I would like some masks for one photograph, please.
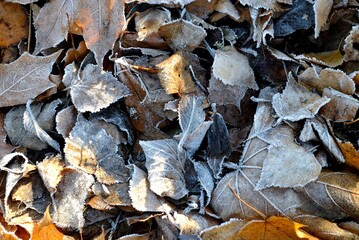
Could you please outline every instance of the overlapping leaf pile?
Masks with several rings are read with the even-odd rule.
[[[308,239],[359,239],[359,124],[358,120],[359,98],[359,5],[358,1],[314,0],[202,0],[80,1],[52,0],[47,2],[13,0],[14,4],[0,1],[1,56],[0,75],[0,189],[0,235],[6,239]]]

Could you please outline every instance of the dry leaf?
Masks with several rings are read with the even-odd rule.
[[[354,147],[352,143],[348,142],[342,142],[338,141],[338,145],[343,154],[345,158],[345,163],[350,166],[356,169],[359,169],[359,151]]]
[[[235,20],[239,20],[240,18],[239,12],[238,11],[235,6],[231,1],[227,0],[218,0],[215,5],[214,8],[214,10],[218,11],[218,12],[226,14],[233,18]],[[214,0],[213,2],[215,2]]]
[[[345,39],[344,51],[345,51],[344,57],[344,61],[352,61],[350,60],[358,61],[359,59],[359,50],[355,47],[355,44],[358,44],[359,30],[359,26],[353,26],[351,31],[347,37]]]
[[[1,113],[0,114],[0,158],[1,158],[6,155],[13,151],[16,148],[10,144],[6,142],[6,134],[7,136],[4,126],[5,118],[5,114]]]
[[[359,101],[349,95],[340,92],[330,88],[325,88],[323,91],[323,95],[331,99],[329,103],[324,106],[320,111],[320,115],[332,121],[338,122],[353,121],[359,108]]]
[[[262,8],[267,9],[271,9],[275,10],[279,7],[277,2],[281,2],[280,1],[274,0],[240,0],[239,2],[243,5],[247,5],[256,9]]]
[[[263,240],[267,239],[278,240],[290,240],[294,239],[298,240],[300,239],[317,240],[319,239],[309,234],[302,229],[305,225],[289,220],[288,218],[272,216],[266,220],[254,220],[248,223],[242,227],[239,231],[238,236],[245,239],[254,239]]]
[[[200,233],[200,239],[205,240],[236,240],[240,239],[238,232],[243,226],[244,224],[243,220],[233,218],[228,221],[216,226],[211,227],[204,230]]]
[[[330,67],[336,67],[342,65],[344,60],[344,57],[339,50],[334,50],[332,51],[328,51],[316,53],[307,53],[299,55],[294,55],[293,57],[298,60],[302,60],[309,61],[309,62]]]
[[[257,90],[258,88],[257,83],[256,85],[254,74],[252,69],[249,64],[247,57],[242,54],[235,49],[235,47],[226,47],[221,50],[217,50],[215,56],[212,68],[213,68],[213,75],[227,85],[245,87]]]
[[[53,196],[54,211],[53,216],[53,221],[57,226],[61,227],[65,227],[71,229],[75,229],[79,230],[84,226],[84,222],[83,209],[85,205],[85,201],[88,195],[90,188],[94,182],[94,178],[90,175],[84,172],[69,168],[65,168],[61,173],[63,176],[57,186],[57,190]]]
[[[200,231],[201,231],[217,224],[217,221],[207,216],[201,215],[197,213],[198,214],[187,214],[179,213],[175,212],[173,216],[175,224],[178,225],[178,226],[180,230],[180,234],[185,235],[196,235],[200,233]]]
[[[355,84],[353,80],[347,75],[343,71],[327,68],[323,69],[318,74],[314,67],[308,68],[302,73],[298,75],[298,79],[300,84],[305,86],[311,89],[315,89],[322,93],[325,88],[332,88],[345,94],[352,95],[355,91]]]
[[[123,207],[128,210],[127,208],[131,206],[132,206],[131,201],[131,199],[129,195],[129,184],[128,182],[122,183],[117,183],[109,185],[101,184],[97,182],[93,185],[92,190],[94,194],[100,196],[105,202],[111,206],[118,206]],[[131,211],[134,211],[134,208],[130,208]]]
[[[56,128],[57,132],[63,136],[64,138],[68,137],[72,129],[75,125],[77,117],[77,115],[78,115],[75,107],[74,106],[71,106],[67,107],[58,112],[56,116]]]
[[[2,1],[0,4],[0,23],[1,21],[0,30],[1,34],[0,39],[0,47],[7,47],[11,45],[17,43],[28,36],[28,30],[27,15],[25,10],[20,4],[10,3]]]
[[[89,51],[86,45],[85,41],[81,41],[76,49],[73,48],[68,50],[64,59],[65,63],[65,67],[66,66],[73,62],[78,62],[84,59],[86,55],[87,55]]]
[[[57,155],[55,157],[47,158],[46,158],[41,162],[37,163],[37,169],[47,190],[52,194],[56,192],[57,186],[63,176],[61,173],[64,168],[64,166],[63,162],[60,162],[60,157],[61,156]]]
[[[49,207],[45,210],[44,217],[43,217],[40,222],[34,224],[34,228],[32,234],[32,240],[40,240],[47,239],[58,240],[62,240],[63,238],[63,233],[59,231],[53,223],[50,214]]]
[[[141,3],[154,4],[169,4],[168,0],[137,0],[137,2]],[[196,0],[171,0],[171,2],[169,3],[174,4],[184,6]],[[134,2],[136,0],[125,0],[126,3]]]
[[[44,57],[33,56],[25,52],[16,60],[10,64],[0,65],[0,74],[2,83],[0,89],[0,107],[4,107],[17,105],[26,103],[29,100],[34,98],[45,91],[55,86],[48,78],[49,75],[52,70],[52,66],[60,53],[60,51],[52,55]]]
[[[214,182],[213,175],[209,168],[207,164],[203,162],[193,162],[194,168],[196,172],[198,179],[198,180],[201,184],[201,190],[202,188],[207,199],[206,200],[202,205],[204,206],[200,206],[202,210],[209,204],[211,200],[211,196],[214,188]]]
[[[146,156],[146,167],[148,171],[148,179],[150,183],[150,187],[153,192],[160,196],[165,196],[170,197],[174,199],[179,199],[185,196],[188,192],[185,182],[184,168],[185,158],[182,156],[180,156],[177,150],[178,145],[176,141],[171,139],[163,139],[165,140],[141,141],[140,140],[140,144],[143,149]]]
[[[191,74],[189,68],[190,63],[189,59],[193,59],[194,55],[180,51],[175,53],[167,59],[157,65],[160,69],[159,76],[161,83],[162,87],[166,90],[167,94],[181,93],[180,94],[193,92],[195,89],[195,85],[192,79]]]
[[[311,92],[304,87],[300,85],[294,80],[292,76],[289,76],[286,87],[282,94],[278,93],[273,96],[272,104],[274,109],[280,118],[292,121],[296,121],[307,118],[312,118],[318,113],[319,109],[330,101],[330,99],[326,97],[321,97],[317,94]]]
[[[182,19],[179,19],[162,25],[159,29],[159,33],[165,40],[170,47],[175,51],[184,51],[191,52],[195,50],[201,43],[207,35],[205,30],[201,26],[197,26],[190,22]]]
[[[169,22],[171,17],[169,12],[166,10],[150,8],[140,13],[135,17],[136,29],[138,33],[138,41],[142,41],[149,36],[156,34],[161,26],[166,23]]]
[[[314,7],[315,19],[315,38],[318,38],[320,32],[325,25],[327,21],[333,5],[333,0],[316,0],[313,7]]]
[[[150,238],[150,234],[128,234],[130,235],[126,235],[121,237],[115,240],[149,240]]]
[[[129,196],[131,197],[132,205],[136,210],[144,212],[168,212],[171,210],[170,206],[166,204],[164,200],[151,191],[147,177],[146,173],[141,170],[141,169],[134,165],[130,165],[131,170],[132,172],[132,176],[130,182]]]
[[[211,1],[205,0],[197,0],[191,3],[186,6],[186,10],[190,13],[198,17],[198,18],[205,19],[209,16],[209,14],[213,12],[214,8],[215,3],[216,5],[217,0],[209,0]]]
[[[70,92],[72,100],[76,108],[80,112],[84,112],[88,111],[93,112],[97,112],[115,102],[121,98],[131,95],[129,89],[123,84],[116,79],[112,74],[108,72],[102,71],[100,66],[96,65],[88,64],[82,71],[78,73],[77,79],[73,79],[74,64],[71,64],[66,67],[65,71],[66,71],[63,81],[67,83],[71,82],[70,88]]]

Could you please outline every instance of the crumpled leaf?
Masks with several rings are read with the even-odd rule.
[[[130,187],[129,194],[131,198],[132,205],[136,210],[144,212],[169,212],[172,208],[162,199],[153,192],[151,191],[147,177],[146,173],[139,168],[135,165],[130,165],[132,176],[130,182]]]
[[[304,87],[300,85],[290,76],[288,79],[286,87],[282,94],[278,93],[273,96],[272,104],[274,109],[280,118],[292,121],[296,121],[307,118],[312,118],[318,113],[319,109],[330,101],[330,99],[326,97],[321,97],[317,94],[311,92]]]
[[[180,94],[193,92],[195,89],[195,85],[192,79],[191,74],[189,68],[190,62],[187,60],[195,57],[189,53],[184,52],[180,51],[175,53],[167,59],[157,65],[160,69],[159,76],[161,83],[162,87],[165,89],[167,94],[181,93]]]
[[[205,113],[201,106],[202,100],[196,97],[190,95],[186,95],[181,98],[179,105],[179,110],[178,108],[179,116],[179,122],[182,132],[181,139],[179,143],[179,149],[183,147],[183,148],[187,150],[188,157],[192,157],[199,147],[207,131],[211,125],[213,121],[205,121]]]
[[[305,70],[305,71],[298,75],[298,79],[300,84],[305,86],[311,89],[315,89],[322,93],[325,88],[332,88],[345,94],[352,95],[355,91],[355,84],[353,80],[341,70],[337,70],[328,68],[322,69],[318,74],[314,67]]]
[[[45,210],[44,217],[43,217],[40,222],[34,224],[34,228],[33,230],[31,239],[36,240],[49,239],[58,240],[62,240],[63,238],[63,233],[59,231],[53,223],[50,214],[49,207]]]
[[[298,240],[300,239],[317,240],[319,239],[309,234],[301,229],[306,225],[292,221],[287,218],[281,217],[273,216],[265,220],[254,220],[244,225],[239,231],[238,236],[244,239],[259,239],[257,240],[274,239],[278,240],[281,239],[290,240],[294,239]]]
[[[52,65],[60,54],[60,51],[49,56],[43,57],[33,56],[26,52],[25,52],[16,60],[10,63],[11,64],[0,65],[0,74],[2,79],[2,83],[0,87],[0,107],[15,106],[15,105],[24,104],[30,99],[34,98],[45,91],[55,86],[48,78],[49,75],[52,70]]]
[[[256,189],[263,189],[269,187],[302,187],[318,178],[321,170],[321,166],[316,159],[313,153],[307,151],[303,148],[295,144],[290,144],[285,147],[277,147],[269,146],[267,156],[264,161],[261,176],[256,186]]]
[[[159,33],[165,40],[170,47],[175,51],[184,51],[191,52],[197,48],[207,35],[205,30],[201,26],[197,26],[190,22],[182,19],[179,19],[162,25],[159,29]]]
[[[214,188],[214,180],[212,176],[212,174],[207,164],[203,162],[193,162],[194,168],[196,172],[198,179],[198,180],[201,184],[201,190],[202,188],[207,198],[206,202],[203,204],[202,209],[209,204],[211,200],[211,196]]]
[[[170,14],[168,11],[160,9],[156,9],[150,8],[138,14],[135,18],[136,25],[136,29],[138,33],[138,37],[137,40],[142,41],[148,36],[154,35],[154,34],[158,33],[159,28],[164,24],[170,21]]]
[[[170,139],[163,139],[165,140],[141,141],[140,140],[140,144],[143,149],[146,156],[146,167],[148,171],[148,179],[150,183],[150,189],[155,193],[160,196],[166,196],[170,197],[174,199],[180,199],[188,193],[185,182],[184,168],[185,160],[184,156],[179,156],[177,149],[177,141]]]
[[[70,87],[70,92],[72,100],[76,108],[80,112],[97,112],[113,103],[122,98],[130,95],[130,91],[125,85],[120,82],[108,72],[104,72],[98,65],[88,64],[81,72],[79,71],[77,75],[77,79],[73,79],[74,64],[69,64],[65,69],[64,83]]]
[[[321,30],[325,25],[327,21],[333,5],[333,0],[316,0],[314,3],[315,22],[315,38],[318,38]]]
[[[35,55],[42,50],[56,45],[65,39],[69,29],[73,33],[78,33],[83,34],[87,47],[95,53],[96,60],[99,65],[102,65],[102,60],[105,55],[112,47],[112,45],[125,24],[124,10],[123,1],[115,1],[110,3],[101,1],[95,1],[75,2],[59,0],[55,0],[48,3],[43,6],[35,20],[34,24],[36,29],[36,44]],[[70,20],[70,26],[67,26],[69,22],[67,16]],[[54,12],[57,17],[54,17]]]
[[[63,177],[57,186],[57,190],[53,196],[54,211],[52,217],[55,224],[60,227],[65,227],[71,229],[75,229],[79,230],[84,226],[84,222],[83,209],[85,205],[85,201],[88,195],[90,188],[94,182],[94,178],[90,175],[82,171],[78,171],[74,169],[69,168],[65,168],[62,172]]]
[[[5,114],[4,114],[0,112],[0,158],[1,158],[6,155],[13,151],[16,148],[10,144],[6,142],[6,132],[4,126],[5,118]]]
[[[215,113],[212,117],[213,122],[210,127],[208,131],[207,138],[208,145],[207,146],[207,161],[209,166],[212,170],[215,178],[218,178],[222,171],[222,166],[224,159],[229,157],[231,150],[229,139],[229,133],[226,125],[222,117],[219,113]]]
[[[111,184],[112,185],[99,184],[101,183],[96,182],[92,187],[92,191],[93,191],[95,195],[100,196],[105,203],[111,206],[129,207],[133,205],[132,204],[131,199],[129,195],[129,183],[127,182]],[[130,209],[131,211],[133,210],[132,206]]]
[[[28,28],[27,17],[25,9],[19,4],[4,2],[0,2],[0,22],[2,23],[0,26],[0,32],[2,33],[0,37],[0,47],[7,47],[11,45],[11,44],[15,44],[22,40],[22,39],[27,37],[28,33]]]
[[[26,104],[26,110],[24,113],[23,122],[24,120],[24,129],[29,132],[36,135],[41,141],[47,144],[58,151],[59,152],[61,152],[59,143],[52,138],[51,137],[45,130],[41,128],[36,118],[39,118],[42,124],[43,122],[46,118],[49,118],[50,122],[49,123],[45,122],[43,123],[46,123],[45,128],[50,130],[52,129],[54,124],[53,123],[54,117],[56,113],[56,107],[62,102],[58,99],[44,106],[44,109],[39,117],[35,117],[31,109],[31,106],[32,100],[29,100]]]
[[[349,34],[345,39],[344,50],[345,54],[344,55],[344,61],[349,61],[353,60],[354,61],[358,61],[359,59],[359,50],[353,46],[356,44],[358,44],[358,39],[357,41],[359,34],[359,26],[353,26],[353,27]]]
[[[27,107],[27,111],[25,106],[21,106],[11,109],[7,114],[5,120],[5,129],[9,137],[12,144],[16,146],[19,145],[32,149],[36,150],[40,150],[44,149],[48,146],[46,142],[42,141],[37,135],[38,134],[41,136],[45,132],[38,133],[32,126],[34,122],[37,122],[38,127],[44,131],[51,131],[54,126],[55,110],[59,102],[56,100],[48,104],[44,105],[41,103],[31,105],[31,111],[33,116],[30,118],[29,114],[30,106]],[[53,143],[54,147],[59,149],[56,143]],[[47,138],[50,142],[52,140]]]
[[[351,121],[355,119],[356,114],[359,108],[359,101],[349,95],[344,94],[336,90],[330,88],[325,88],[323,91],[323,95],[331,99],[329,103],[324,106],[320,111],[320,114],[326,118],[332,121],[339,122]]]
[[[213,68],[213,76],[221,80],[224,84],[234,86],[238,86],[250,88],[255,90],[259,89],[255,81],[254,73],[252,69],[249,64],[247,57],[242,54],[235,49],[235,47],[226,47],[221,50],[216,51],[214,60],[212,68]]]

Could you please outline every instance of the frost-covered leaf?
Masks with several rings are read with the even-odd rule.
[[[226,125],[222,117],[219,113],[215,113],[212,117],[213,122],[208,131],[207,138],[207,161],[214,174],[215,177],[218,178],[222,171],[222,166],[224,159],[229,157],[231,151],[229,139],[229,133]]]
[[[249,64],[247,57],[241,53],[237,51],[235,47],[231,46],[232,47],[226,47],[221,50],[216,51],[214,60],[212,68],[213,68],[213,75],[227,85],[245,87],[257,90],[258,87],[255,81],[254,73],[252,69]]]
[[[211,172],[207,164],[203,162],[193,162],[194,168],[197,174],[198,180],[201,183],[201,187],[205,192],[207,199],[208,200],[204,203],[204,207],[208,205],[209,204],[211,200],[211,196],[214,188],[214,180]]]
[[[207,131],[211,125],[213,121],[205,121],[205,113],[201,107],[202,101],[198,97],[187,95],[182,97],[179,103],[179,110],[178,108],[179,116],[179,121],[182,132],[181,141],[180,139],[179,147],[187,150],[188,156],[192,157],[199,147]]]
[[[351,31],[347,37],[345,39],[344,52],[345,50],[344,59],[346,61],[352,61],[350,60],[358,61],[359,59],[359,51],[358,49],[354,47],[357,43],[358,45],[359,31],[359,26],[353,26],[353,27]]]
[[[44,128],[51,130],[53,127],[54,117],[56,113],[56,107],[62,102],[58,99],[44,106],[44,108],[41,113],[41,115],[35,117],[31,109],[32,100],[29,100],[26,104],[26,110],[24,113],[23,121],[24,125],[24,129],[30,133],[34,134],[43,142],[55,149],[59,152],[61,152],[59,143],[53,139],[51,137],[41,126],[40,128],[39,122],[44,123]],[[47,123],[46,120],[51,120]],[[37,118],[39,121],[38,123]]]
[[[0,26],[0,32],[2,33],[0,39],[0,47],[7,47],[12,44],[16,44],[28,35],[28,30],[27,15],[25,9],[19,4],[4,2],[2,1],[0,5],[0,22],[2,23]]]
[[[240,3],[244,5],[247,5],[256,9],[258,9],[262,8],[267,9],[278,10],[278,6],[279,7],[277,2],[281,2],[280,1],[274,0],[240,0]]]
[[[290,76],[288,79],[287,85],[282,94],[278,93],[273,96],[272,104],[274,109],[280,118],[292,121],[296,121],[307,118],[312,118],[318,113],[319,109],[330,101],[330,99],[326,97],[321,97],[317,94],[311,92],[304,87],[300,85]]]
[[[148,179],[150,183],[150,189],[155,193],[160,196],[166,196],[170,197],[174,199],[179,199],[186,195],[188,191],[185,184],[184,165],[185,158],[179,155],[177,151],[178,144],[175,140],[167,139],[162,140],[146,141],[140,141],[140,144],[143,149],[146,156],[146,167],[148,171]]]
[[[320,114],[326,118],[332,121],[338,122],[353,121],[359,108],[359,101],[351,96],[330,88],[325,88],[323,91],[323,95],[331,99],[330,102],[321,109]]]
[[[77,117],[77,113],[76,109],[73,105],[63,109],[57,113],[56,118],[56,128],[57,132],[63,136],[64,138],[68,137],[72,129],[75,125]]]
[[[6,142],[6,136],[7,134],[4,127],[5,118],[5,114],[1,113],[0,114],[0,158],[1,158],[9,153],[15,149],[15,147],[10,144]]]
[[[48,191],[52,194],[56,192],[57,186],[63,176],[61,173],[64,168],[64,163],[59,161],[60,156],[58,154],[57,156],[50,158],[46,158],[41,162],[37,163],[37,169],[41,178],[44,183],[44,184]]]
[[[171,17],[169,12],[165,10],[159,9],[150,8],[140,13],[135,17],[136,29],[138,33],[138,39],[139,41],[143,41],[148,36],[150,36],[156,34],[161,26],[166,23],[170,21],[170,17]]]
[[[173,218],[174,216],[174,222],[178,225],[180,230],[180,234],[187,235],[196,235],[200,233],[200,231],[215,225],[217,224],[217,221],[216,221],[208,216],[204,215],[201,215],[197,213],[195,215],[194,213],[184,214],[175,212]]]
[[[203,240],[210,240],[214,239],[219,240],[235,240],[239,239],[238,232],[244,224],[245,223],[241,220],[234,218],[233,218],[228,221],[216,226],[211,227],[204,230],[200,233],[200,238]]]
[[[102,71],[98,65],[87,64],[84,70],[78,73],[77,79],[74,79],[70,76],[74,74],[71,72],[74,64],[71,64],[65,69],[66,73],[63,79],[72,79],[72,81],[66,80],[67,82],[71,82],[70,91],[71,97],[74,104],[76,108],[79,112],[84,112],[88,111],[93,112],[97,112],[115,102],[121,98],[131,95],[129,89],[123,84],[116,79],[112,74],[108,72]]]
[[[305,86],[311,89],[315,89],[322,93],[325,88],[332,88],[345,94],[352,95],[355,91],[355,84],[353,80],[346,74],[343,71],[329,68],[325,68],[318,73],[314,67],[306,69],[303,73],[298,75],[298,79],[300,84]]]
[[[184,51],[191,52],[197,48],[207,35],[205,30],[201,26],[197,26],[190,22],[182,19],[173,21],[163,25],[159,28],[159,33],[165,40],[171,48],[175,51]]]
[[[178,4],[182,6],[184,6],[196,0],[171,0],[170,2],[167,0],[125,0],[126,3],[137,1],[137,2],[151,4]]]
[[[88,195],[90,188],[94,182],[94,178],[90,175],[82,171],[78,171],[74,169],[69,168],[65,168],[61,173],[63,176],[57,186],[57,190],[53,196],[53,202],[55,210],[53,214],[53,221],[57,226],[61,227],[65,227],[71,229],[75,229],[79,230],[84,226],[84,222],[83,209],[85,206],[85,201]]]
[[[14,106],[15,105],[24,104],[29,100],[34,98],[45,91],[55,86],[48,78],[49,75],[52,70],[52,66],[61,52],[58,52],[46,57],[41,57],[30,55],[29,53],[25,52],[16,60],[10,63],[11,64],[0,65],[0,74],[2,83],[0,87],[0,107]]]
[[[161,83],[162,87],[166,90],[167,94],[181,93],[180,94],[193,92],[195,89],[195,85],[192,79],[191,74],[189,68],[191,56],[193,57],[190,53],[186,53],[181,51],[175,53],[167,59],[157,65],[160,69],[159,76]]]
[[[292,9],[286,13],[281,15],[274,23],[274,33],[276,37],[286,36],[293,33],[297,31],[297,30],[308,29],[314,25],[314,13],[313,4],[308,1],[294,0],[293,2]]]
[[[318,178],[321,170],[321,166],[316,159],[313,153],[307,151],[302,147],[295,144],[291,144],[285,147],[278,147],[268,146],[268,153],[264,161],[261,176],[256,186],[256,189],[262,189],[270,187],[302,187]]]
[[[344,60],[344,57],[338,48],[337,50],[328,51],[315,53],[306,53],[299,55],[292,55],[295,59],[299,60],[303,60],[307,61],[311,63],[322,65],[329,67],[336,67],[342,65]]]
[[[325,25],[327,21],[333,5],[333,0],[316,0],[313,7],[314,7],[315,19],[315,38],[318,38],[321,30]]]
[[[130,165],[131,170],[132,174],[131,175],[129,195],[131,196],[132,205],[136,210],[144,212],[167,212],[171,209],[170,206],[165,203],[166,202],[153,192],[151,190],[149,185],[150,185],[147,179],[147,174],[135,165]]]
[[[355,148],[351,142],[344,142],[338,141],[338,145],[343,154],[345,158],[345,163],[350,166],[356,169],[359,169],[359,151]]]
[[[239,12],[236,8],[235,6],[231,1],[227,0],[220,0],[216,1],[211,1],[216,3],[214,6],[214,10],[218,11],[218,12],[226,14],[233,18],[235,20],[239,20],[240,18]]]

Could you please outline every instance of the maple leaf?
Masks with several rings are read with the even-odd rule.
[[[0,107],[13,106],[26,103],[29,100],[34,98],[45,91],[55,86],[48,78],[49,75],[52,70],[52,65],[60,54],[60,52],[44,57],[39,57],[31,55],[26,52],[16,60],[10,64],[0,65],[0,74],[2,83],[0,87]]]

